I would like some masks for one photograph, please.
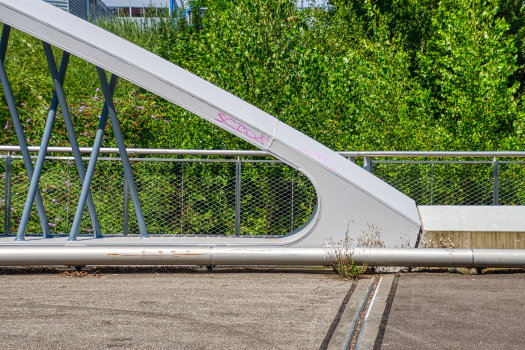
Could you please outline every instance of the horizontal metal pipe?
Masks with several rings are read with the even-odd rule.
[[[186,247],[148,246],[149,247],[130,246],[21,246],[0,246],[0,265],[10,266],[29,265],[69,265],[73,266],[86,265],[210,265],[210,247]]]
[[[337,152],[344,157],[442,157],[525,157],[525,151],[427,151],[360,151],[356,152],[348,151]],[[269,152],[263,151],[239,150],[198,150],[176,149],[150,149],[126,148],[127,154],[148,155],[194,155],[233,156],[258,156],[263,157],[272,156]],[[48,147],[48,153],[72,153],[71,147]],[[7,152],[19,152],[21,147],[17,146],[1,145],[0,151]],[[119,154],[118,148],[101,148],[99,153],[110,154]],[[88,154],[92,152],[92,148],[86,147],[81,147],[79,152]],[[39,146],[28,146],[29,152],[38,152],[40,148]]]
[[[283,265],[326,266],[331,265],[325,249],[319,248],[259,247],[191,246],[170,246],[166,245],[150,246],[88,246],[20,245],[11,244],[0,246],[0,266],[43,265]],[[357,265],[367,264],[371,266],[441,267],[525,268],[525,250],[501,249],[405,249],[373,248],[369,249],[357,248],[352,251],[352,258]]]
[[[218,156],[271,156],[270,152],[262,151],[222,150],[196,150],[174,149],[150,149],[128,148],[126,150],[127,154],[148,155],[200,155],[205,156],[209,155]],[[72,149],[69,147],[48,147],[48,153],[71,153]],[[15,152],[20,152],[20,146],[0,146],[0,151]],[[101,148],[99,153],[110,154],[120,154],[118,148]],[[89,154],[92,152],[92,148],[88,147],[81,147],[79,152]],[[29,152],[38,152],[40,147],[38,146],[28,146]]]
[[[342,151],[344,152],[337,152],[344,157],[418,157],[525,157],[525,152],[521,151],[360,151],[362,152]]]

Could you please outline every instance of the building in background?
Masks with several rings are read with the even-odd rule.
[[[184,0],[103,0],[107,7],[112,11],[115,16],[137,18],[148,16],[157,17],[164,11],[171,15],[172,11],[176,11],[184,6]],[[153,13],[149,13],[149,11],[156,11]]]
[[[60,8],[74,15],[83,19],[93,21],[101,17],[105,17],[112,16],[112,12],[108,8],[105,3],[101,0],[43,0],[50,4]]]

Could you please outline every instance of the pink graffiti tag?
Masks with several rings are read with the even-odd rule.
[[[217,121],[224,124],[233,129],[239,133],[243,134],[252,139],[258,142],[262,145],[265,145],[265,142],[269,140],[266,136],[262,135],[258,136],[256,132],[250,129],[239,122],[233,119],[228,117],[222,113],[218,113],[219,119],[214,119]]]
[[[304,153],[308,155],[313,158],[316,158],[321,162],[329,167],[334,170],[337,170],[334,163],[330,161],[327,157],[314,151],[312,151],[306,148],[300,147],[300,150]]]

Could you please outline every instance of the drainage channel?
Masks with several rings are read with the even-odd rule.
[[[399,275],[385,275],[383,276],[376,276],[371,279],[362,279],[353,283],[338,312],[319,350],[380,350],[381,348],[391,308],[397,287]]]

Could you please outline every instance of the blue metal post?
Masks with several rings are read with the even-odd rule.
[[[7,50],[7,46],[10,34],[10,27],[4,24],[2,35],[0,42],[0,78],[4,93],[10,112],[20,148],[22,154],[28,177],[29,182],[31,183],[33,179],[33,166],[28,149],[23,129],[20,120],[13,94],[9,83],[4,63]],[[42,229],[44,236],[46,237],[50,236],[50,231],[42,199],[39,190],[36,191],[36,204]],[[16,241],[24,241],[25,231],[17,233]]]
[[[76,239],[81,221],[87,198],[90,191],[90,187],[95,170],[97,161],[107,122],[107,118],[108,112],[107,105],[105,102],[96,134],[94,143],[88,166],[86,172],[85,178],[82,189],[77,208],[71,230],[69,239],[74,240]],[[111,97],[114,94],[118,80],[118,76],[112,74],[109,86]],[[95,232],[95,238],[102,238],[102,234],[99,232]]]
[[[124,174],[123,198],[123,234],[128,236],[129,232],[129,184],[127,179]]]
[[[45,127],[44,133],[42,137],[41,145],[35,166],[34,173],[34,178],[30,186],[18,230],[18,234],[23,236],[30,218],[30,214],[34,200],[38,187],[40,177],[43,167],[54,124],[58,102],[56,91],[53,96]],[[64,51],[62,58],[59,74],[61,83],[63,84],[69,62],[70,54]],[[53,238],[50,234],[48,236],[44,235],[44,238]]]
[[[499,205],[499,162],[495,156],[493,159],[493,205]]]
[[[4,202],[5,206],[4,215],[4,234],[9,236],[11,229],[10,231],[11,213],[11,160],[11,156],[9,152],[5,160],[5,185]]]
[[[85,170],[81,154],[79,148],[74,128],[69,111],[64,91],[60,79],[59,73],[57,69],[51,46],[48,43],[42,42],[50,71],[52,76],[58,101],[61,107],[61,111],[63,116],[76,164],[79,177],[82,185],[84,184],[85,176]],[[95,234],[100,235],[100,228],[94,203],[90,192],[89,192],[87,201],[89,214],[90,214],[92,224]]]
[[[97,66],[97,71],[101,85],[105,98],[105,102],[108,107],[108,110],[119,150],[124,169],[125,176],[128,181],[131,196],[134,206],[138,223],[142,238],[149,238],[140,202],[136,188],[128,155],[127,155],[122,133],[110,90],[104,70],[98,67]]]

